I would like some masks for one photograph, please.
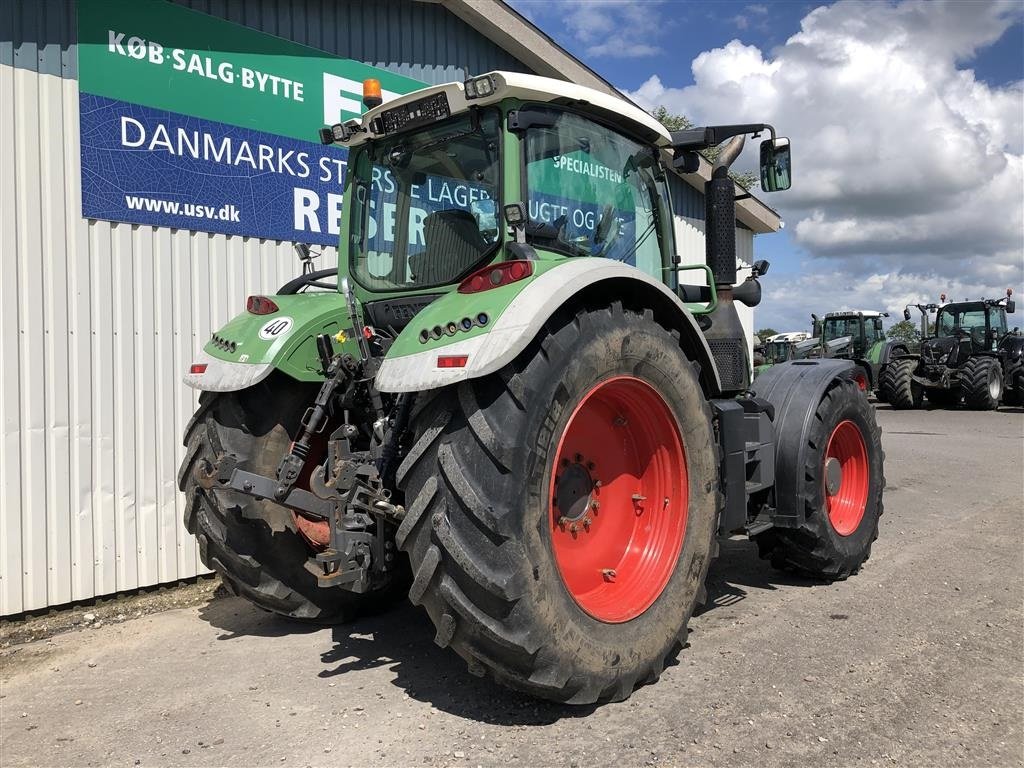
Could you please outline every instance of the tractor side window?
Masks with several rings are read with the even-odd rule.
[[[551,110],[554,126],[533,126],[526,134],[526,177],[528,192],[529,218],[527,237],[535,246],[560,251],[573,256],[598,256],[625,262],[661,279],[662,266],[658,211],[659,189],[655,178],[656,158],[651,149],[574,113]]]
[[[990,318],[990,325],[992,330],[995,331],[998,336],[1002,336],[1008,332],[1007,318],[1005,312],[1001,310],[992,310]]]

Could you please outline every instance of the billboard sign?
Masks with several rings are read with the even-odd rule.
[[[337,58],[317,50],[159,0],[81,0],[79,7],[79,61],[82,215],[91,218],[323,245],[336,245],[347,151],[318,143],[317,128],[360,115],[362,80],[373,76],[381,82],[384,100],[423,87],[424,83],[355,61]]]

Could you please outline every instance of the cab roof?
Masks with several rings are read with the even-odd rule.
[[[871,310],[843,310],[845,311],[830,312],[825,315],[826,318],[832,318],[856,316],[861,316],[869,318],[880,317],[884,316],[882,312]]]
[[[636,135],[661,148],[671,146],[671,135],[663,125],[649,114],[626,100],[595,89],[562,80],[514,72],[494,71],[469,79],[474,82],[489,77],[493,84],[493,91],[489,95],[466,99],[465,83],[453,82],[421,89],[391,99],[345,124],[349,128],[360,128],[344,145],[357,146],[368,140],[386,135],[383,130],[378,130],[382,123],[380,119],[388,111],[428,99],[442,93],[446,96],[448,113],[452,116],[466,112],[473,106],[487,106],[509,98],[575,107],[621,127],[624,132]],[[416,122],[417,127],[430,123]]]

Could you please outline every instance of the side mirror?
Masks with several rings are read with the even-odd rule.
[[[752,270],[754,277],[764,275],[769,271],[770,263],[766,260],[761,259],[754,262]]]
[[[1005,308],[1007,313],[1015,313],[1015,302],[1011,300],[1006,302]]]
[[[910,321],[911,319],[911,314],[908,308],[905,308],[903,312],[903,316],[906,321]]]
[[[788,138],[766,139],[760,143],[760,165],[761,187],[763,191],[768,192],[781,191],[789,189],[791,185],[791,166],[790,141]]]

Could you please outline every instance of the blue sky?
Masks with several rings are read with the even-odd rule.
[[[1024,5],[1016,0],[952,2],[849,0],[837,3],[659,0],[511,0],[511,4],[577,57],[647,109],[660,104],[702,122],[768,121],[794,138],[794,191],[763,197],[783,214],[787,226],[780,234],[758,237],[756,253],[774,263],[756,323],[786,330],[802,329],[808,312],[849,307],[901,310],[902,303],[943,291],[971,296],[1001,294],[1008,284],[1024,292],[1024,188],[1021,181],[1024,111]],[[819,151],[824,135],[864,149],[843,160]],[[998,217],[997,232],[975,223]],[[964,210],[968,197],[978,210]]]

